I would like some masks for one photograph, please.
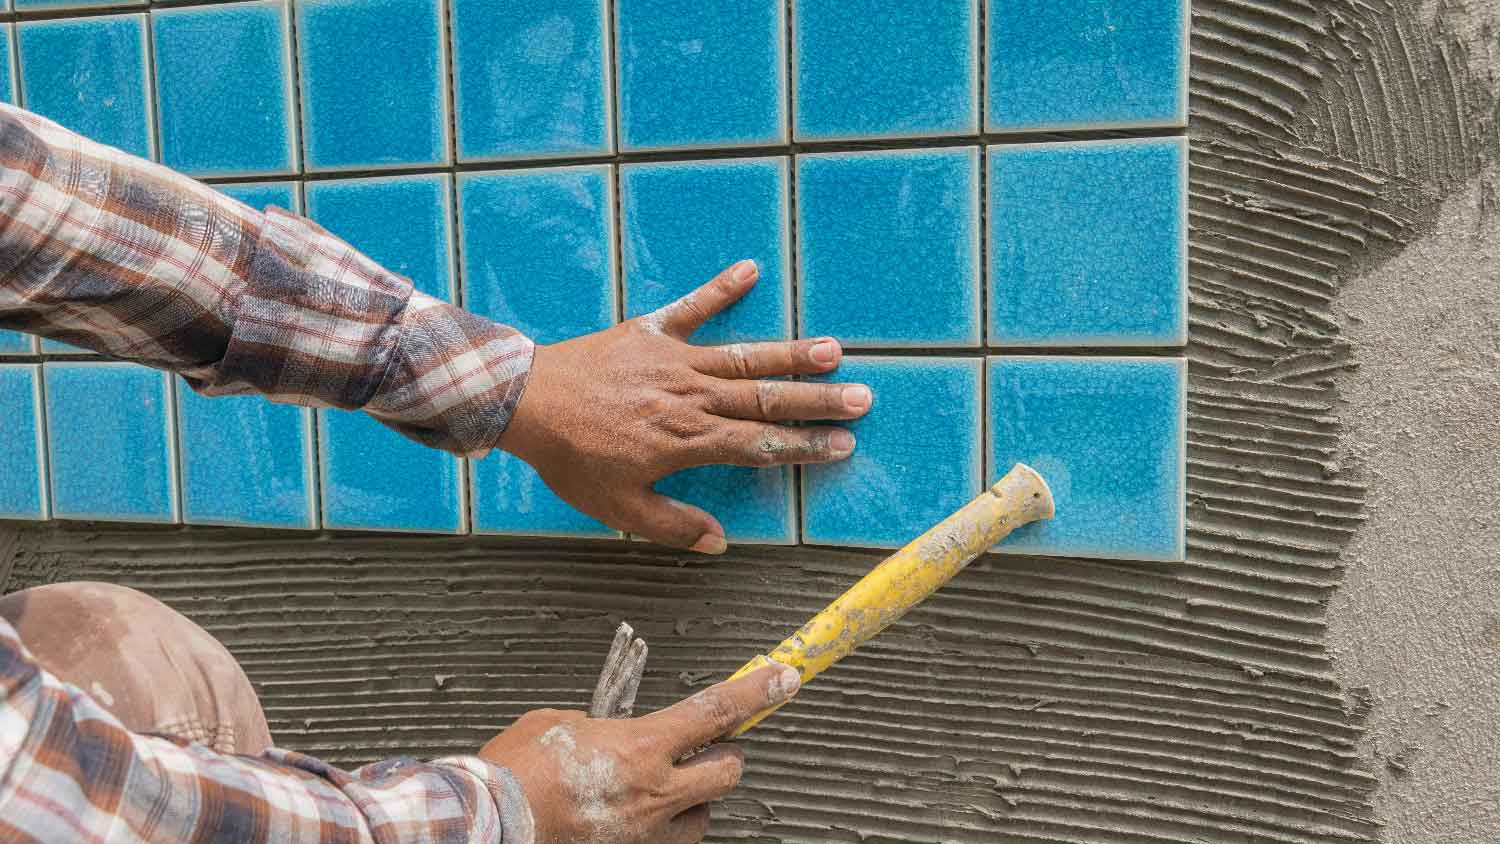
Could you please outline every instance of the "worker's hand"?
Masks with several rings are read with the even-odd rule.
[[[634,719],[589,719],[577,711],[539,710],[528,713],[482,748],[480,757],[508,768],[529,800],[538,844],[688,844],[703,839],[709,820],[708,804],[725,796],[740,782],[744,756],[737,746],[722,743],[681,761],[696,749],[724,735],[760,711],[789,700],[800,688],[796,669],[769,665],[738,679],[716,685],[662,711]]]
[[[499,446],[529,462],[553,491],[579,510],[611,526],[661,544],[708,553],[722,553],[726,546],[722,525],[705,511],[655,493],[652,485],[665,476],[690,467],[718,463],[752,466],[835,461],[847,457],[855,447],[851,433],[838,427],[793,427],[782,423],[810,420],[846,420],[863,416],[873,400],[866,386],[763,379],[833,370],[841,359],[841,347],[830,338],[706,347],[685,342],[704,322],[742,297],[758,279],[754,262],[740,261],[692,293],[655,312],[576,339],[537,348],[528,385]]]

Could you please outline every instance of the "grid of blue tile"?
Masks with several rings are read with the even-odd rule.
[[[754,258],[762,273],[752,294],[703,328],[697,342],[722,343],[833,335],[851,351],[835,379],[872,385],[872,413],[851,425],[860,447],[849,462],[798,469],[697,468],[660,481],[657,490],[714,512],[733,541],[888,547],[910,539],[1019,461],[1031,462],[1054,484],[1059,518],[1016,534],[1003,552],[1175,560],[1182,556],[1186,310],[1186,103],[1188,0],[743,0],[232,0],[18,0],[0,19],[0,95],[89,135],[204,178],[249,205],[303,211],[427,292],[555,343],[656,309],[739,258]],[[616,539],[621,535],[558,500],[530,467],[503,452],[467,462],[417,446],[361,414],[272,406],[254,399],[206,399],[144,368],[91,359],[80,349],[0,331],[0,414],[21,424],[0,448],[0,518],[62,518]]]

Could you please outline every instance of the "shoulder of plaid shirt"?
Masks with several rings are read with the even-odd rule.
[[[534,345],[522,334],[414,291],[412,285],[306,219],[275,208],[260,213],[178,173],[85,139],[32,113],[0,104],[0,328],[18,329],[180,374],[196,390],[209,395],[260,394],[279,402],[363,410],[419,442],[465,456],[481,456],[497,444],[525,387]],[[531,844],[530,811],[516,782],[506,769],[469,755],[432,761],[394,759],[349,772],[300,754],[273,748],[257,758],[220,755],[205,748],[129,731],[82,692],[55,679],[35,663],[10,625],[0,619],[0,841],[489,842]]]

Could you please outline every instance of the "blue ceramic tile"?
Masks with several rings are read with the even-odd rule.
[[[457,116],[457,153],[461,161],[605,153],[612,149],[606,14],[603,0],[531,0],[522,4],[507,0],[451,0],[455,112]]]
[[[980,343],[980,277],[978,153],[974,148],[807,155],[796,162],[800,336],[831,335],[852,346],[966,346]]]
[[[388,270],[411,279],[417,290],[451,302],[454,298],[451,199],[451,181],[445,173],[408,176],[307,182],[304,188],[308,216]]]
[[[319,445],[323,524],[326,528],[462,532],[466,526],[461,462],[456,457],[409,440],[361,412],[323,410],[319,412]],[[310,182],[304,187],[308,215],[385,267],[411,279],[418,290],[449,302],[454,299],[449,177],[443,174],[402,177]]]
[[[787,158],[776,158],[628,165],[621,169],[622,240],[625,310],[627,319],[651,312],[682,296],[742,258],[756,260],[760,278],[750,293],[729,309],[708,321],[692,340],[704,344],[783,339],[791,337]]]
[[[179,518],[171,375],[132,364],[109,362],[46,363],[44,370],[53,513],[56,518],[138,522],[175,523]]]
[[[622,535],[576,510],[552,492],[530,466],[515,456],[496,450],[482,460],[471,462],[470,467],[473,532],[481,534],[519,535],[591,538],[617,538]]]
[[[815,379],[867,384],[875,397],[869,414],[848,425],[856,439],[856,451],[846,461],[802,467],[803,541],[816,544],[897,547],[909,542],[976,496],[982,490],[981,363],[978,359],[874,357],[849,356],[830,377]]]
[[[798,140],[923,136],[978,132],[978,0],[794,0],[795,132]]]
[[[795,544],[797,540],[796,503],[793,491],[793,473],[789,467],[759,468],[716,465],[695,468],[677,473],[658,482],[655,486],[656,492],[697,506],[719,519],[729,543]]]
[[[251,183],[214,185],[215,189],[259,211],[263,211],[271,205],[294,212],[300,212],[301,205],[296,182],[257,182]]]
[[[607,165],[462,174],[458,177],[465,305],[469,310],[515,327],[542,344],[555,342],[608,327],[615,322],[616,305],[612,183]]]
[[[0,330],[0,357],[35,354],[37,350],[32,336],[20,332],[7,330]]]
[[[271,403],[260,396],[234,396],[206,398],[181,385],[177,391],[183,514],[185,523],[314,529],[317,525],[311,409]]]
[[[1184,555],[1185,388],[1186,368],[1183,360],[1164,358],[1083,358],[1033,357],[993,357],[989,364],[989,474],[992,482],[1019,461],[1034,467],[1048,482],[1056,503],[1056,518],[1017,530],[996,549],[1014,553],[1179,561]]]
[[[44,439],[40,365],[0,365],[0,418],[6,421],[6,435],[0,439],[0,519],[45,519],[49,516],[45,444]]]
[[[1183,345],[1187,338],[1187,154],[1185,138],[991,147],[989,151],[989,342],[994,345],[1046,346],[1126,345]]]
[[[162,162],[191,175],[209,176],[288,173],[297,171],[294,124],[289,22],[286,0],[266,0],[262,2],[157,10],[151,13]]]
[[[27,109],[49,118],[86,137],[142,157],[151,158],[154,151],[150,98],[148,94],[147,45],[144,14],[23,22],[18,25],[18,50],[22,96]]]
[[[319,447],[323,526],[330,529],[346,529],[461,533],[465,530],[465,506],[461,462],[453,456],[406,439],[362,412],[325,409],[319,411]]]
[[[442,164],[448,160],[447,109],[444,88],[447,74],[440,0],[302,0],[297,5],[297,34],[306,168],[313,170]]]
[[[994,131],[1149,126],[1179,126],[1186,125],[1188,0],[1008,0],[988,3],[988,83],[986,117],[987,128]]]
[[[740,0],[734,3],[706,3],[699,0],[617,0],[618,57],[620,142],[623,149],[733,146],[783,143],[786,139],[786,67],[784,5],[782,0]]]

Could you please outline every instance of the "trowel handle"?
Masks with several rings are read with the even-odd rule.
[[[919,604],[971,562],[1018,527],[1054,516],[1054,504],[1048,485],[1034,469],[1017,463],[997,484],[883,561],[852,587],[767,655],[757,655],[732,676],[731,680],[775,661],[798,669],[804,685]],[[741,735],[773,712],[774,708],[762,712],[736,729],[732,735]]]

